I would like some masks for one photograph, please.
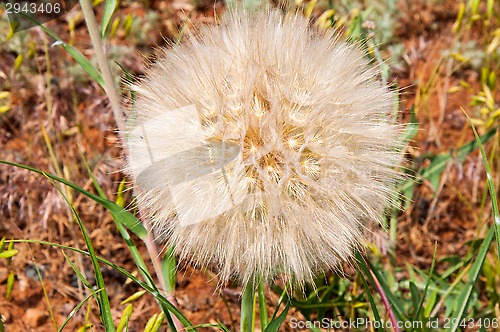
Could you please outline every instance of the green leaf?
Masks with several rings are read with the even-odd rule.
[[[421,300],[421,297],[418,289],[413,281],[411,281],[410,280],[409,285],[411,296],[412,303],[414,308],[417,309],[419,304]]]
[[[126,328],[130,319],[130,317],[133,311],[133,305],[129,303],[123,312],[122,316],[117,327],[117,332],[122,332],[124,328]]]
[[[7,250],[0,252],[0,259],[3,258],[10,258],[14,256],[20,252],[16,249],[9,249],[11,250]]]
[[[222,323],[223,322],[218,321],[217,327],[219,327],[222,331],[226,332],[230,332],[229,328]]]
[[[144,289],[143,291],[139,291],[135,293],[126,299],[121,302],[120,304],[123,305],[129,303],[131,303],[135,301],[144,295],[146,292]]]
[[[437,297],[437,293],[436,291],[432,291],[430,294],[428,301],[424,309],[424,310],[423,314],[425,318],[429,318],[430,314],[432,311],[436,303]]]
[[[1,240],[0,238],[0,252],[4,250],[5,248],[5,238],[6,240],[5,235],[4,238],[3,236]]]
[[[266,328],[269,323],[268,320],[268,314],[266,301],[264,289],[265,291],[265,289],[264,285],[262,281],[259,281],[258,286],[257,292],[259,305],[259,313],[261,325],[261,330]]]
[[[217,324],[213,323],[197,324],[199,325],[192,326],[192,328],[218,328],[225,332],[231,332],[226,326],[219,321],[218,322]]]
[[[15,276],[14,272],[12,272],[8,274],[7,283],[6,298],[8,301],[11,297],[14,284],[15,280]]]
[[[497,255],[500,262],[500,215],[497,196],[493,180],[493,178],[490,166],[480,138],[471,120],[464,110],[465,114],[473,131],[482,156],[483,163],[485,167],[487,178],[487,184],[489,191],[491,200],[493,216],[493,227],[495,231],[496,242],[497,246]]]
[[[94,175],[82,151],[79,145],[78,147],[79,151],[84,164],[88,174],[91,177],[94,187],[98,193],[101,198],[105,199],[107,198],[105,194]]]
[[[161,324],[165,318],[165,315],[162,311],[161,313],[155,314],[149,319],[144,329],[144,332],[156,332],[160,330]]]
[[[163,275],[165,282],[165,289],[167,293],[173,294],[175,291],[176,280],[177,270],[177,266],[174,248],[172,247],[167,249],[167,250],[162,261],[162,269]]]
[[[97,288],[101,290],[98,294],[98,300],[101,320],[107,332],[114,332],[115,328],[113,322],[109,300],[106,290],[103,277],[96,254],[87,231],[83,223],[78,214],[63,192],[56,184],[53,179],[49,179],[49,180],[59,192],[66,202],[73,214],[82,233],[84,240],[89,251],[89,256],[93,266],[96,283]]]
[[[286,317],[291,305],[291,301],[288,301],[286,306],[285,308],[279,316],[273,319],[265,329],[264,332],[278,332]]]
[[[158,316],[158,314],[156,313],[154,314],[153,314],[147,322],[144,329],[144,332],[151,332],[153,327],[155,324],[156,320]]]
[[[477,256],[472,265],[469,271],[468,275],[468,279],[460,295],[455,303],[458,305],[456,310],[454,314],[450,319],[451,322],[456,322],[458,323],[451,327],[451,332],[455,332],[459,327],[458,322],[462,321],[466,313],[471,300],[472,293],[475,286],[490,246],[495,234],[495,226],[492,226],[489,230],[481,246]]]
[[[432,159],[431,163],[428,169],[423,171],[421,174],[422,178],[426,179],[430,182],[433,189],[435,190],[439,187],[439,183],[441,178],[441,175],[446,166],[446,165],[451,158],[450,155],[444,154],[440,154]]]
[[[254,329],[255,319],[254,321],[255,316],[254,314],[255,312],[254,307],[255,301],[255,288],[253,282],[248,282],[243,288],[241,298],[240,323],[240,332],[252,332]]]
[[[434,271],[435,264],[437,256],[437,244],[436,244],[434,249],[433,258],[430,270],[422,296],[420,299],[419,303],[415,304],[416,311],[413,317],[413,321],[418,321],[419,319],[420,313],[423,307],[423,304],[427,294],[433,275]],[[412,299],[413,301],[413,297],[412,295]]]
[[[117,0],[106,0],[105,3],[104,9],[101,26],[101,35],[104,39],[106,32],[107,28],[114,12],[117,7],[118,3]],[[85,1],[89,1],[87,0],[82,0]]]

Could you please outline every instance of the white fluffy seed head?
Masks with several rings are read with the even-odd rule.
[[[316,274],[335,267],[352,256],[354,250],[363,240],[364,229],[378,222],[379,215],[389,203],[398,174],[393,168],[399,163],[400,131],[387,115],[392,110],[393,94],[377,80],[377,71],[369,67],[361,51],[330,34],[321,33],[310,27],[307,20],[299,16],[286,18],[277,12],[227,15],[220,25],[205,28],[182,44],[166,50],[158,61],[134,87],[137,94],[134,111],[128,122],[129,165],[128,171],[134,181],[139,204],[146,211],[158,239],[174,247],[181,258],[202,266],[210,266],[218,272],[222,282],[233,278],[243,283],[259,279],[268,280],[280,275],[298,282],[310,281]]]

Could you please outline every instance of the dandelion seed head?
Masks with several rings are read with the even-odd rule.
[[[134,87],[137,97],[127,133],[129,146],[128,171],[135,183],[138,201],[151,221],[154,234],[167,245],[173,245],[181,258],[202,266],[212,266],[223,281],[234,279],[246,283],[260,278],[268,280],[280,275],[299,282],[310,281],[319,273],[336,267],[350,257],[363,240],[364,229],[376,223],[383,209],[389,204],[398,174],[393,168],[399,164],[400,130],[388,117],[393,99],[391,92],[377,80],[377,71],[369,66],[361,51],[331,34],[317,32],[300,16],[285,18],[277,12],[229,15],[217,26],[207,27],[183,43],[165,51],[158,61]]]

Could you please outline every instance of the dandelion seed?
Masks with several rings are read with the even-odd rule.
[[[222,281],[233,279],[246,283],[260,278],[268,280],[280,275],[299,282],[310,281],[317,273],[334,268],[350,257],[363,240],[364,229],[376,224],[380,214],[389,203],[398,174],[393,168],[399,163],[398,149],[401,144],[398,127],[388,117],[393,101],[391,92],[377,80],[377,71],[369,67],[361,51],[331,35],[311,28],[307,20],[298,16],[285,18],[276,12],[228,15],[219,26],[208,27],[179,46],[166,50],[157,63],[148,70],[144,79],[134,86],[137,96],[135,110],[129,120],[128,139],[129,146],[128,171],[135,183],[138,200],[147,213],[156,237],[168,245],[173,245],[181,258],[202,266],[215,267]]]

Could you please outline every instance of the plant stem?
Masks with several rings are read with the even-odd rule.
[[[366,265],[374,281],[375,285],[388,314],[394,330],[396,332],[401,332],[400,328],[398,326],[398,322],[395,316],[388,299],[381,285],[376,276],[373,272],[370,264],[369,264],[367,259],[364,254],[361,254],[361,256],[365,262]]]
[[[243,290],[241,304],[241,313],[240,332],[249,332],[253,331],[253,320],[254,302],[255,288],[253,282],[248,282],[245,286]]]
[[[80,0],[81,7],[95,52],[99,67],[105,83],[105,91],[109,99],[118,129],[121,143],[124,148],[126,148],[126,140],[124,136],[124,131],[125,125],[123,114],[121,110],[119,95],[115,86],[107,59],[104,53],[97,22],[92,6],[89,0]]]

